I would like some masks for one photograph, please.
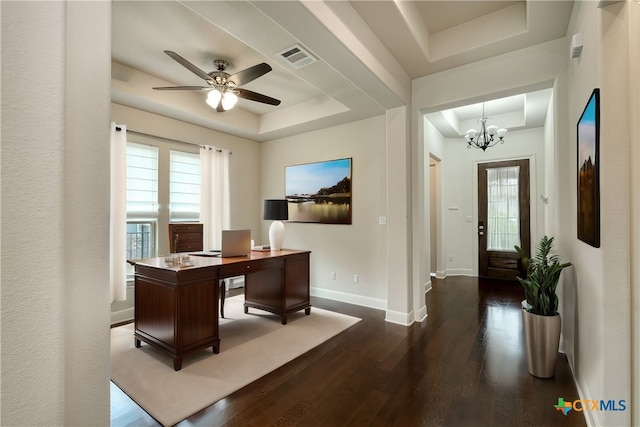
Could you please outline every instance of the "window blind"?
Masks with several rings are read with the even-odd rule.
[[[196,153],[191,153],[174,150],[170,150],[170,218],[172,222],[189,221],[198,222],[200,214],[200,199],[201,175],[200,156]]]
[[[128,142],[127,145],[127,213],[147,214],[157,218],[158,212],[158,148],[147,145]]]
[[[127,142],[127,214],[146,214],[152,217],[157,217],[158,213],[158,148],[151,146],[137,143]]]

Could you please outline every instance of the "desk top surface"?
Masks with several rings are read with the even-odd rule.
[[[130,264],[176,271],[191,269],[220,266],[251,261],[289,256],[298,254],[311,253],[306,250],[301,250],[281,249],[283,250],[263,251],[252,251],[249,256],[229,257],[225,257],[195,256],[188,253],[178,253],[167,256],[146,259],[134,260],[128,260]],[[178,265],[167,265],[165,258],[179,256],[189,256],[188,264]]]

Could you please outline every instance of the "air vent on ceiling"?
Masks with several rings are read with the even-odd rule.
[[[299,69],[318,61],[311,53],[310,53],[301,46],[297,44],[279,53],[279,55],[294,67],[294,68]]]

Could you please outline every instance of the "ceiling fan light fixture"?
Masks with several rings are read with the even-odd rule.
[[[217,89],[212,89],[209,93],[207,97],[206,102],[211,108],[216,109],[218,105],[222,96],[221,92]]]
[[[154,87],[155,90],[171,90],[208,91],[206,102],[209,106],[219,112],[227,111],[233,108],[237,102],[239,97],[253,101],[276,106],[280,105],[281,101],[262,94],[238,87],[250,82],[273,70],[267,63],[261,63],[230,75],[225,71],[229,66],[229,62],[218,59],[213,61],[216,71],[207,73],[173,51],[164,50],[165,53],[185,68],[206,81],[209,87],[195,86],[182,86]]]
[[[237,102],[238,98],[236,94],[232,92],[228,91],[226,91],[222,96],[222,107],[225,111],[233,108]]]

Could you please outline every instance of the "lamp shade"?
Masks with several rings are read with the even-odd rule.
[[[288,204],[286,199],[265,199],[264,202],[264,213],[263,220],[288,220]]]

